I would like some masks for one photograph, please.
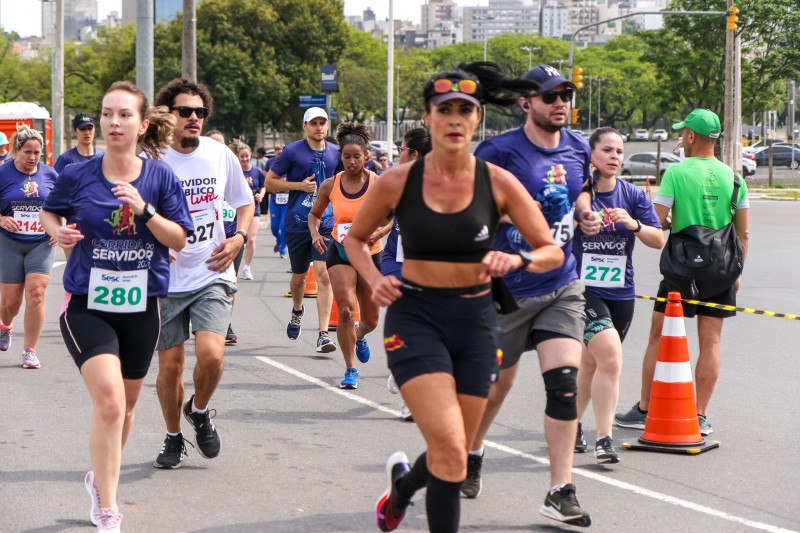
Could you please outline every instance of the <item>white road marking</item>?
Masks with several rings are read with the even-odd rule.
[[[737,523],[758,530],[774,533],[798,533],[797,531],[786,529],[768,524],[747,519],[692,502],[675,497],[589,471],[573,468],[574,475],[583,477],[643,496],[698,512],[727,521]],[[256,356],[255,358],[274,367],[298,378],[353,401],[402,419],[400,411],[386,407],[380,404],[353,394],[352,391],[343,390],[268,357]],[[496,442],[485,440],[484,446],[515,456],[527,459],[540,464],[549,466],[549,460],[545,458],[536,456]]]

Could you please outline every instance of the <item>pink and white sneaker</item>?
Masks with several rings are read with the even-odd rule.
[[[121,523],[123,515],[113,508],[105,508],[100,511],[98,519],[97,528],[97,533],[121,533]]]
[[[85,487],[91,499],[91,505],[89,517],[93,525],[98,525],[101,508],[101,503],[98,489],[95,483],[94,474],[91,469],[85,476]]]

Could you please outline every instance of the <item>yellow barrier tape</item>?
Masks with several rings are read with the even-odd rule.
[[[687,299],[681,299],[682,303],[694,305],[698,305],[725,310],[730,311],[734,311],[767,316],[795,320],[800,320],[800,315],[781,313],[770,311],[766,311],[748,308],[737,307],[733,306]],[[646,296],[642,295],[636,295],[636,298],[653,301],[668,302],[668,298]]]

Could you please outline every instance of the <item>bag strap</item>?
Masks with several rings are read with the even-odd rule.
[[[731,216],[733,217],[735,213],[738,203],[737,201],[738,197],[738,191],[740,187],[740,176],[734,172],[734,186],[730,205],[731,211]]]

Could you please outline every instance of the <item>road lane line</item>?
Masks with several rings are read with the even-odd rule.
[[[753,529],[775,533],[798,533],[797,531],[747,519],[692,502],[675,497],[589,471],[573,468],[573,474],[599,482],[646,497],[711,516],[717,518],[749,527]],[[268,357],[262,356],[254,356],[259,360],[300,379],[353,401],[402,419],[400,411],[386,407],[380,404],[353,394],[353,392],[337,388],[319,379],[304,373]],[[550,464],[548,459],[530,454],[490,440],[484,440],[484,446],[544,465]]]

